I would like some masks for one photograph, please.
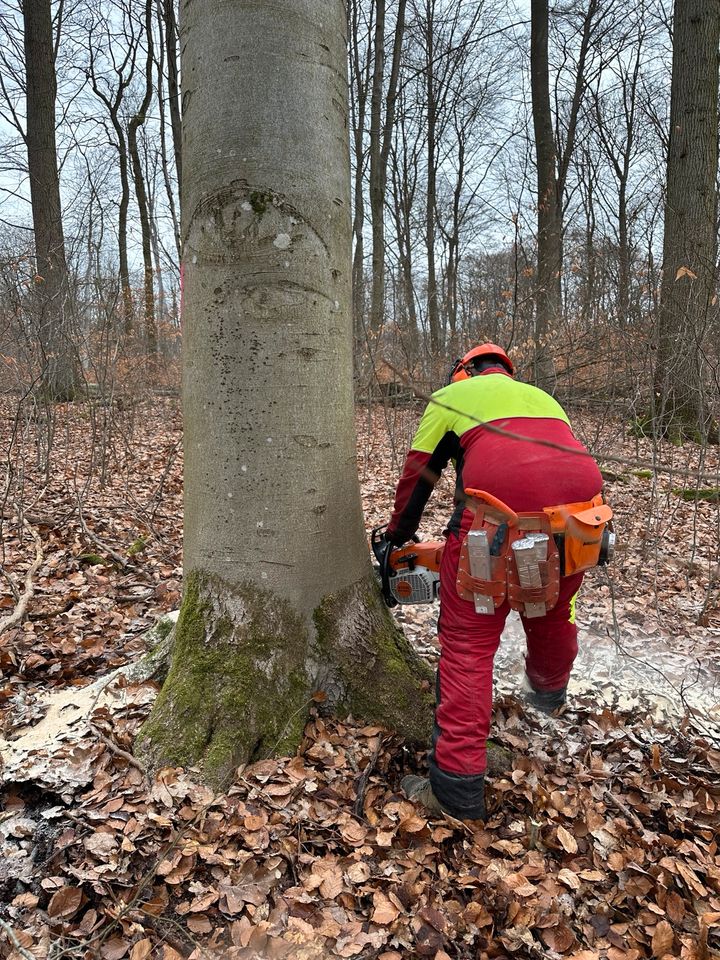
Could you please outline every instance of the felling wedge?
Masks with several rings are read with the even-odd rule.
[[[511,608],[528,617],[543,616],[557,601],[561,577],[611,563],[615,551],[616,537],[612,525],[613,512],[600,495],[587,502],[550,506],[537,513],[516,513],[501,501],[484,491],[466,489],[466,505],[475,515],[463,544],[456,584],[457,593],[464,599],[474,601],[476,613],[490,615],[507,599]],[[444,540],[415,541],[395,548],[383,538],[384,526],[372,530],[371,542],[383,596],[387,605],[432,603],[438,595]]]

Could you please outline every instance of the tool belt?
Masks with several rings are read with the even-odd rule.
[[[490,551],[490,580],[472,576],[467,536],[461,547],[456,585],[459,596],[467,600],[477,599],[478,594],[491,599],[496,610],[507,598],[510,607],[528,615],[540,605],[547,611],[553,608],[559,599],[560,577],[587,570],[602,562],[603,537],[614,514],[599,494],[590,501],[546,507],[542,511],[516,513],[503,502],[484,491],[468,489],[466,493],[466,507],[475,513],[470,531],[486,530]],[[547,534],[547,559],[537,561],[541,585],[530,587],[521,584],[512,544],[531,533]]]

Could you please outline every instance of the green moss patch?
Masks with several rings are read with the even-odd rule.
[[[150,765],[200,765],[207,780],[218,785],[226,783],[237,765],[260,757],[294,752],[300,742],[309,707],[310,685],[304,669],[308,639],[304,625],[287,602],[249,582],[235,587],[215,577],[195,572],[188,577],[177,627],[171,668],[151,715],[138,736],[136,748]]]
[[[426,742],[430,735],[434,702],[432,694],[433,678],[430,669],[417,655],[393,619],[383,601],[374,577],[370,576],[341,593],[325,597],[314,613],[318,662],[332,663],[335,671],[334,682],[343,691],[337,708],[344,708],[356,718],[379,723],[396,731],[414,743]]]

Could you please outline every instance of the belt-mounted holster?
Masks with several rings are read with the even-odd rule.
[[[467,489],[465,506],[475,514],[469,531],[485,531],[489,547],[488,578],[473,577],[468,536],[462,542],[456,584],[458,594],[465,600],[476,600],[480,596],[491,601],[495,610],[507,599],[510,607],[528,616],[537,616],[553,608],[558,600],[561,576],[586,570],[600,563],[605,530],[612,518],[612,511],[599,495],[591,501],[545,508],[541,511],[516,513],[503,502],[484,491]],[[513,544],[531,534],[547,534],[545,558],[534,561],[540,579],[540,586],[522,586]]]

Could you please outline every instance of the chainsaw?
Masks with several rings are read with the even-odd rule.
[[[400,604],[432,603],[438,597],[440,564],[445,540],[420,541],[415,537],[411,543],[389,549],[382,535],[385,525],[372,530],[371,545],[378,564],[377,571],[383,596],[387,605],[391,607]]]

